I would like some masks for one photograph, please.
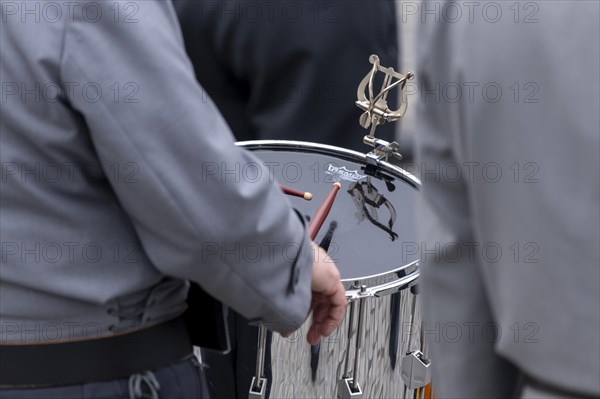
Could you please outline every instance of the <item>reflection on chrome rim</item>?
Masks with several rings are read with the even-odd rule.
[[[256,140],[252,141],[240,141],[235,144],[250,150],[265,149],[277,151],[288,150],[295,150],[302,152],[316,153],[330,155],[335,155],[343,159],[365,163],[366,155],[357,151],[347,149],[335,146],[302,141],[278,140]],[[406,181],[416,188],[420,187],[421,183],[417,177],[399,167],[387,162],[383,161],[378,165],[382,169],[389,172]]]
[[[384,296],[400,291],[415,283],[419,275],[419,261],[415,261],[408,264],[380,274],[341,280],[346,290],[346,296],[352,299],[365,295],[372,296]],[[366,155],[356,151],[335,146],[301,141],[274,140],[237,141],[237,146],[250,150],[294,151],[329,155],[346,160],[366,164]],[[399,167],[386,162],[381,162],[378,166],[381,170],[391,174],[418,189],[422,183],[417,177]],[[361,286],[366,286],[366,293],[359,294]]]

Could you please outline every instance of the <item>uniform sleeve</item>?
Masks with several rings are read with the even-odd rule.
[[[268,170],[254,156],[234,146],[233,137],[223,119],[197,83],[184,49],[178,25],[170,1],[123,2],[91,2],[85,13],[74,13],[75,18],[67,24],[61,65],[63,85],[73,93],[68,99],[85,120],[94,146],[109,182],[139,236],[145,250],[157,269],[166,275],[192,280],[198,283],[209,293],[249,319],[260,319],[271,324],[276,331],[303,323],[309,309],[312,253],[304,227],[286,199],[269,177]]]

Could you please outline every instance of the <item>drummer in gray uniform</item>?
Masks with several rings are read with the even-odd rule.
[[[311,343],[330,333],[343,316],[345,304],[344,290],[334,263],[310,243],[303,223],[257,158],[235,146],[233,136],[211,101],[204,96],[187,57],[170,1],[62,3],[1,1],[0,35],[2,88],[1,151],[2,155],[0,317],[0,398],[104,398],[125,397],[206,398],[206,389],[182,319],[190,280],[249,319],[267,322],[276,331],[288,334],[304,322],[316,298],[322,304],[309,334]],[[234,172],[248,163],[261,170],[263,178],[246,181]],[[265,249],[249,263],[231,249],[247,245]]]
[[[384,65],[395,66],[397,59],[396,24],[393,0],[371,2],[355,1],[252,1],[175,0],[174,5],[181,24],[184,40],[198,80],[213,100],[239,141],[272,139],[299,140],[339,146],[364,152],[366,148],[361,139],[365,131],[357,122],[361,112],[353,103],[358,84],[369,67],[367,60],[372,53],[378,53]],[[237,314],[230,312],[228,322],[233,345],[227,355],[204,350],[202,358],[208,365],[206,372],[211,394],[217,397],[246,398],[255,370],[258,330]],[[378,137],[391,141],[394,136],[394,124],[385,124],[378,129]],[[265,374],[271,376],[270,362],[266,363]]]
[[[421,83],[417,155],[423,183],[419,225],[422,244],[424,314],[428,317],[425,335],[430,345],[434,388],[439,398],[530,397],[600,397],[600,253],[600,209],[598,172],[600,168],[599,76],[600,3],[586,2],[471,3],[472,12],[461,2],[423,4],[429,10],[440,10],[439,19],[421,9],[423,22],[419,36],[420,57],[417,73]],[[461,8],[463,17],[454,19]]]

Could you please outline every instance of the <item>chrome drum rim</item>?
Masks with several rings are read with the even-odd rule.
[[[415,284],[419,276],[419,262],[418,260],[382,273],[341,280],[346,290],[346,296],[351,300],[371,296],[378,297],[392,294],[403,290]],[[345,160],[357,162],[366,165],[366,155],[359,152],[335,146],[303,141],[275,140],[256,140],[254,141],[241,141],[236,143],[237,146],[250,150],[290,151],[329,155]],[[421,182],[417,177],[397,166],[385,161],[380,161],[377,167],[382,171],[401,179],[416,189],[420,188]]]

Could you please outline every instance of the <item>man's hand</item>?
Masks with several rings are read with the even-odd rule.
[[[326,251],[313,243],[314,259],[311,284],[312,294],[312,301],[311,305],[312,315],[312,323],[307,334],[307,341],[312,345],[317,344],[322,337],[328,336],[337,328],[344,316],[347,302],[345,296],[345,290],[340,280],[340,274],[333,260],[327,255]]]

